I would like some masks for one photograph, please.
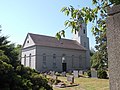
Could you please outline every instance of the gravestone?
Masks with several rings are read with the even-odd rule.
[[[52,76],[55,75],[55,71],[50,71],[50,75]]]
[[[120,90],[120,5],[114,5],[113,7],[108,9],[108,15],[106,23],[107,21],[107,45],[108,49],[107,47],[108,56],[108,60],[109,76],[110,86],[110,90]]]
[[[91,77],[93,78],[97,78],[97,71],[95,70],[91,70]]]
[[[52,78],[55,80],[57,80],[57,76],[55,75],[54,74]]]
[[[71,83],[74,83],[74,77],[72,76],[67,76],[67,81]]]
[[[62,72],[62,76],[65,77],[66,77],[66,72]]]
[[[74,70],[73,73],[74,77],[78,78],[79,76],[79,74],[77,70]]]
[[[83,75],[84,73],[84,71],[80,70],[79,73],[79,75]]]

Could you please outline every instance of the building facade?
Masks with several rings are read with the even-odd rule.
[[[28,33],[23,45],[22,52],[21,60],[21,64],[24,64],[22,65],[30,67],[34,69],[35,69],[40,72],[51,71],[56,71],[60,72],[65,71],[82,70],[86,70],[86,69],[90,68],[89,50],[89,40],[87,36],[86,28],[85,28],[81,30],[76,34],[74,35],[72,40],[66,39],[57,40],[55,37],[53,37],[41,35],[36,34]]]

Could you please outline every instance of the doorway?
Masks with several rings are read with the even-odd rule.
[[[67,71],[67,64],[66,63],[62,63],[62,71],[65,72]]]

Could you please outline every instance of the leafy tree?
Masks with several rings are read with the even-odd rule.
[[[94,55],[95,51],[92,47],[90,50],[90,56],[92,57]]]
[[[91,58],[91,67],[97,69],[95,70],[99,69],[103,69],[108,68],[106,66],[107,64],[101,59],[103,55],[103,54],[98,51],[96,52],[95,52],[93,56]]]
[[[95,45],[96,50],[100,53],[101,57],[100,58],[101,61],[107,64],[108,60],[107,55],[107,45],[106,28],[106,23],[105,21],[107,17],[107,7],[109,7],[113,5],[117,5],[120,4],[120,0],[92,0],[92,4],[96,7],[92,8],[88,7],[84,7],[80,9],[77,9],[72,6],[67,7],[63,7],[61,10],[65,15],[70,17],[70,19],[65,21],[64,23],[65,29],[64,29],[60,31],[56,34],[57,39],[61,39],[62,36],[65,37],[65,30],[70,27],[72,33],[76,33],[78,31],[82,28],[82,23],[86,23],[87,24],[88,22],[92,22],[93,25],[91,30],[94,36],[95,36],[96,42],[96,47]]]
[[[46,79],[39,75],[38,72],[28,67],[24,67],[24,66],[20,64],[19,58],[18,54],[19,56],[21,45],[17,45],[17,46],[16,48],[15,44],[10,44],[10,41],[8,41],[6,36],[0,36],[0,90],[42,90],[40,89],[45,90],[52,90],[52,87],[49,86]]]
[[[19,54],[16,50],[15,44],[8,44],[11,42],[6,39],[9,37],[5,36],[2,36],[1,34],[0,39],[0,51],[1,49],[8,58],[9,58],[10,62],[10,64],[14,65],[12,66],[17,66],[18,64],[18,56]]]

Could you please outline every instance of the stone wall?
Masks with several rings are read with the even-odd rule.
[[[108,61],[109,69],[110,85],[110,90],[120,90],[120,5],[116,5],[118,6],[114,6],[108,10],[107,26],[107,37],[108,43],[107,41],[108,49]]]
[[[36,66],[37,64],[37,70],[40,71],[54,71],[61,72],[62,70],[62,55],[65,54],[65,61],[67,64],[67,71],[72,71],[70,70],[78,69],[85,70],[87,66],[86,65],[85,58],[86,60],[85,56],[85,52],[87,51],[82,50],[84,51],[80,50],[75,50],[69,49],[57,48],[51,47],[37,46],[37,55],[36,57],[37,61]],[[43,68],[42,66],[43,62],[43,53],[47,54],[46,55],[46,64],[47,68]],[[55,69],[53,66],[53,57],[54,53],[56,55],[56,59],[55,62],[57,66]],[[74,55],[73,62],[72,61],[72,55]]]

